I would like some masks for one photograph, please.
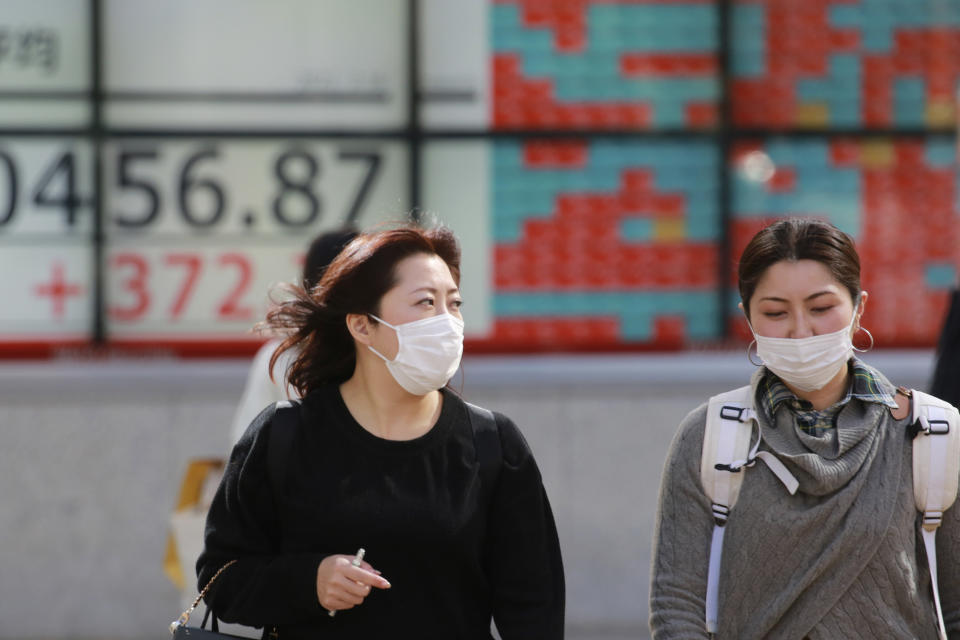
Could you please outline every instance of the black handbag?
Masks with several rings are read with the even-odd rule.
[[[170,630],[174,640],[249,640],[249,638],[219,632],[218,623],[216,616],[211,616],[211,608],[207,608],[200,627],[191,627],[187,626],[190,616],[210,589],[214,582],[224,570],[236,562],[236,560],[231,560],[218,570],[191,605],[177,620],[171,623]],[[275,640],[279,637],[275,627],[264,633],[263,637]],[[205,629],[208,618],[212,618],[211,630]]]
[[[173,630],[173,638],[176,640],[251,640],[248,638],[219,632],[215,616],[213,617],[212,630],[204,630],[209,612],[208,608],[200,627],[188,627],[186,624],[180,625],[176,622],[172,625],[177,625]]]

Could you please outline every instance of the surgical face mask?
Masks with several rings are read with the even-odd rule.
[[[832,333],[801,338],[773,338],[759,335],[750,327],[757,345],[757,353],[765,366],[789,385],[799,390],[807,392],[823,388],[846,364],[853,352],[852,337],[852,328],[857,316],[856,311],[858,305],[854,305],[854,313],[850,322],[846,327]]]
[[[400,386],[413,395],[424,395],[445,386],[459,366],[463,348],[463,321],[448,313],[419,320],[394,326],[371,314],[371,316],[397,333],[398,351],[393,361],[388,359],[371,346],[367,346],[371,351],[385,361],[387,368]]]

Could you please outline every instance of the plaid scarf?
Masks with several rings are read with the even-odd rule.
[[[757,400],[771,420],[781,405],[785,403],[795,415],[798,428],[813,436],[820,436],[827,430],[835,428],[837,413],[852,399],[881,404],[894,408],[898,407],[891,394],[886,391],[871,370],[855,356],[849,363],[851,375],[846,394],[836,403],[822,410],[816,410],[810,402],[799,398],[774,374],[767,369],[757,388]]]

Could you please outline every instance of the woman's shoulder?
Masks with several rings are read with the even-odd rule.
[[[501,444],[506,456],[507,452],[516,456],[527,455],[531,455],[531,449],[525,437],[520,429],[512,419],[506,415],[497,411],[492,411],[496,424]]]
[[[678,434],[696,432],[702,433],[705,427],[707,417],[708,401],[704,401],[693,409],[689,411],[681,421],[678,428]]]
[[[269,425],[273,420],[277,410],[278,402],[270,402],[267,406],[263,407],[250,423],[240,440],[255,440]]]
[[[446,396],[447,400],[462,405],[464,414],[471,429],[484,428],[474,422],[483,420],[492,416],[493,420],[493,425],[497,433],[501,450],[505,459],[510,460],[520,459],[531,455],[531,449],[524,435],[514,421],[506,414],[469,402],[454,392],[448,392]]]
[[[261,446],[263,442],[268,435],[270,426],[274,420],[277,412],[278,402],[272,402],[261,410],[252,420],[234,446],[233,453],[230,458],[234,457],[239,453],[243,453],[245,458],[253,450]]]
[[[672,446],[674,448],[695,446],[697,450],[698,456],[704,434],[707,418],[708,402],[705,401],[698,406],[687,413],[680,423],[675,434]]]

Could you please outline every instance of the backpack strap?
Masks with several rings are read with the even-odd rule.
[[[700,473],[702,486],[712,505],[714,524],[709,557],[706,599],[706,628],[711,635],[717,631],[719,579],[725,527],[730,511],[736,503],[744,474],[740,472],[746,464],[749,454],[754,414],[750,386],[745,386],[729,392],[711,397],[708,403],[705,429],[702,447]]]
[[[491,503],[502,463],[502,452],[498,427],[493,412],[487,409],[465,402],[473,436],[477,457],[482,490],[485,495],[485,502],[488,506]]]
[[[736,503],[743,477],[739,472],[746,463],[750,449],[754,414],[749,385],[711,397],[708,404],[703,446],[701,456],[701,480],[705,492],[714,505],[714,518],[720,526],[725,524],[729,511]]]
[[[276,409],[271,426],[268,448],[268,474],[274,495],[275,503],[279,505],[279,498],[281,493],[283,474],[289,454],[292,448],[293,437],[300,417],[300,400],[285,400],[276,402]]]
[[[929,394],[913,390],[910,394],[912,398],[911,430],[914,434],[913,447],[913,476],[914,492],[917,509],[922,513],[922,531],[936,610],[939,634],[942,640],[947,639],[938,589],[936,548],[935,541],[936,532],[942,521],[942,514],[956,501],[960,471],[960,415],[955,407]]]
[[[714,523],[709,559],[705,608],[706,626],[709,633],[714,634],[717,630],[719,595],[719,581],[725,526],[731,510],[737,501],[744,476],[743,470],[754,465],[757,459],[761,459],[785,486],[791,495],[797,491],[798,482],[778,458],[769,452],[758,450],[761,441],[759,430],[755,443],[751,446],[753,428],[756,418],[751,387],[749,385],[709,398],[701,457],[700,477],[703,489],[711,501]]]

